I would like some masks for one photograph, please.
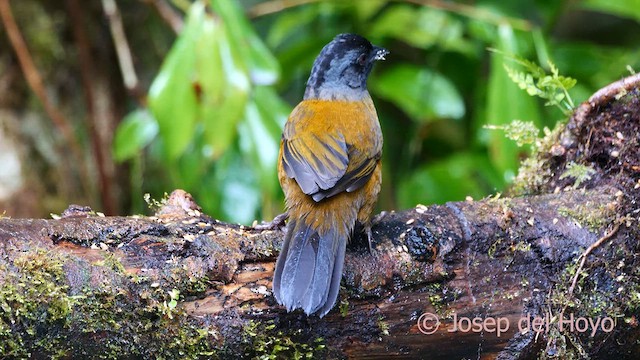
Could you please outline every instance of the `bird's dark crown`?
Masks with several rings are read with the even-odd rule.
[[[326,99],[340,99],[353,100],[362,98],[367,94],[366,81],[375,61],[383,60],[388,51],[382,48],[373,45],[365,38],[356,34],[340,34],[324,47],[315,61],[307,85],[305,93],[305,99],[313,98]]]

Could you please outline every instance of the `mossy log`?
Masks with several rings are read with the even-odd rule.
[[[566,125],[550,133],[540,143],[535,157],[523,166],[512,194],[379,214],[373,226],[375,248],[372,254],[360,238],[353,241],[347,254],[339,303],[324,319],[288,312],[276,304],[270,291],[273,268],[284,230],[224,224],[203,214],[188,194],[176,190],[152,217],[103,217],[86,208],[72,206],[58,219],[0,219],[0,357],[119,358],[285,358],[296,357],[331,358],[527,359],[550,358],[636,358],[640,350],[640,256],[639,195],[640,181],[640,77],[634,76],[608,86],[580,106]],[[582,166],[585,177],[566,176],[568,167]]]

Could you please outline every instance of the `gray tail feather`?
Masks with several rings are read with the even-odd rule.
[[[344,261],[347,240],[346,236],[340,236],[333,230],[321,235],[302,220],[290,220],[282,249],[277,261],[273,281],[273,290],[276,300],[290,311],[300,308],[308,315],[317,313],[321,318],[332,309],[338,296]]]

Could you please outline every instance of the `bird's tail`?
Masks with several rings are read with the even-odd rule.
[[[273,289],[276,300],[290,311],[300,307],[308,315],[317,313],[321,317],[328,313],[335,304],[339,291],[348,235],[341,235],[332,229],[323,235],[306,224],[303,219],[292,219],[289,223],[282,250],[277,260],[273,282]]]

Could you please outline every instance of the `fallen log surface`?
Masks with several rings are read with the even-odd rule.
[[[541,142],[534,158],[524,164],[512,193],[474,201],[454,202],[380,214],[373,225],[375,248],[371,254],[363,240],[356,238],[348,249],[338,305],[323,319],[287,312],[276,304],[270,291],[273,268],[284,232],[279,227],[247,227],[219,222],[202,213],[189,194],[177,189],[152,217],[103,217],[87,208],[72,206],[58,219],[0,219],[0,357],[125,358],[311,357],[324,358],[536,359],[541,358],[636,358],[640,348],[638,320],[640,305],[639,202],[640,174],[640,107],[639,76],[634,76],[608,86],[579,107],[565,126],[549,133]],[[566,176],[568,167],[582,166],[587,177]]]

